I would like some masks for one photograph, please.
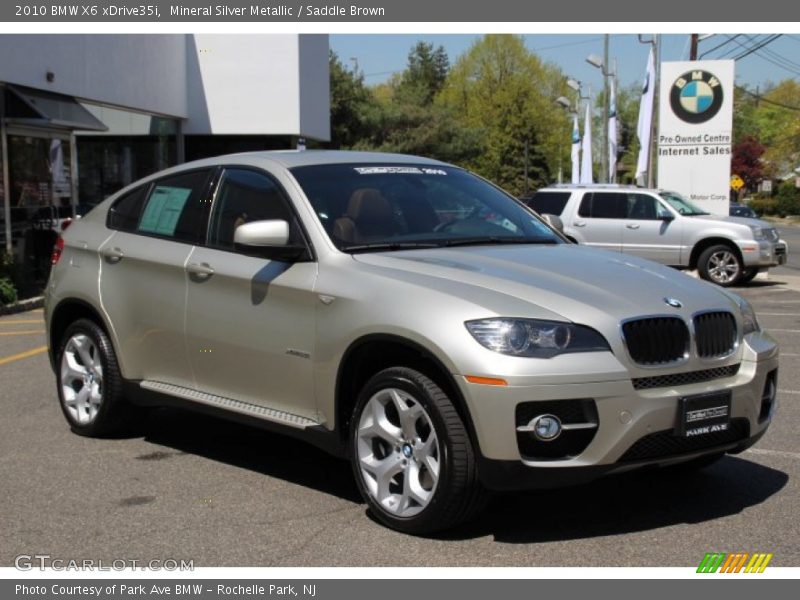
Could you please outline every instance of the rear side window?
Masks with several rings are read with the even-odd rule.
[[[614,219],[625,219],[628,209],[627,194],[612,192],[595,192],[585,194],[581,202],[578,213],[582,217]]]
[[[109,210],[108,219],[108,227],[114,229],[130,232],[135,231],[147,193],[150,185],[143,185],[127,193],[117,200]]]
[[[207,203],[205,201],[209,174],[209,170],[199,170],[164,178],[153,183],[149,196],[140,216],[136,230],[139,233],[159,236],[190,243],[199,242],[203,236]]]
[[[562,213],[570,197],[570,192],[538,192],[526,203],[539,214],[550,214],[558,216]]]

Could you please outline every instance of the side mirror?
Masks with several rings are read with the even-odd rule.
[[[659,219],[665,222],[669,222],[674,221],[675,217],[674,215],[670,213],[666,213],[659,217]]]
[[[234,235],[234,245],[236,250],[244,254],[257,256],[274,260],[295,261],[307,255],[307,248],[303,245],[299,246],[289,245],[290,227],[288,222],[283,220],[262,220],[243,224],[236,228]]]
[[[554,229],[563,234],[564,228],[563,221],[558,216],[551,214],[546,213],[541,215],[542,219],[549,225]]]

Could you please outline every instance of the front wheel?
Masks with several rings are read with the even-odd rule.
[[[427,534],[451,527],[470,518],[483,507],[484,492],[478,480],[475,456],[465,425],[450,399],[439,386],[424,374],[410,368],[396,367],[384,370],[373,376],[361,390],[350,425],[352,465],[359,490],[376,518],[389,527],[410,534]]]
[[[702,278],[723,287],[728,287],[738,283],[744,271],[742,261],[732,247],[722,244],[711,246],[702,252],[698,260],[698,271]]]

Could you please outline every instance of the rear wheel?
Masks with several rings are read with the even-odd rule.
[[[730,245],[718,244],[708,248],[701,253],[698,262],[698,271],[702,278],[723,287],[728,287],[738,283],[744,271],[742,263],[734,249]]]
[[[122,395],[122,378],[112,345],[106,333],[93,320],[79,319],[69,326],[62,337],[57,354],[58,382],[58,393],[62,412],[75,433],[86,436],[99,437],[119,433],[128,429],[138,422],[140,411],[125,401]]]
[[[424,374],[409,368],[396,367],[381,371],[369,380],[360,393],[351,422],[350,433],[353,471],[360,491],[376,518],[389,527],[409,534],[426,534],[451,527],[471,517],[483,507],[484,492],[478,480],[474,451],[464,424],[450,399],[439,386]]]

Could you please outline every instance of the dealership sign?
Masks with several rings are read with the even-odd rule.
[[[711,213],[727,215],[729,202],[734,78],[734,60],[717,61],[665,62],[661,64],[658,141],[658,187],[678,192]]]

